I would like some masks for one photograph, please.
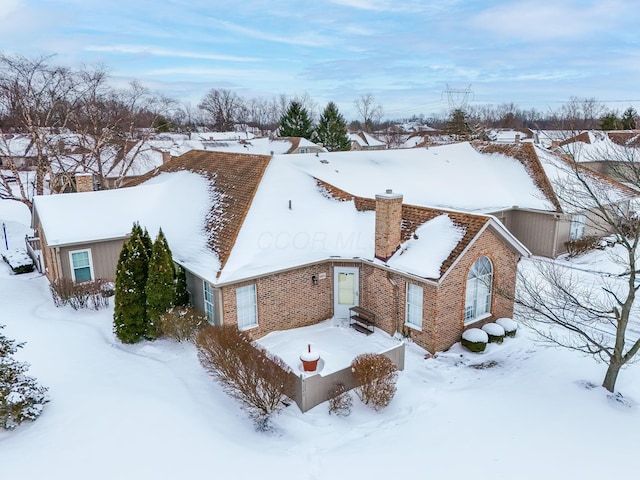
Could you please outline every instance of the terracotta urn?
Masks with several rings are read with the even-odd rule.
[[[318,352],[312,352],[310,344],[309,343],[307,351],[300,355],[300,359],[302,362],[304,372],[312,372],[316,371],[318,363],[320,356]]]

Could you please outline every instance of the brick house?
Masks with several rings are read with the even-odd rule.
[[[139,221],[153,236],[161,226],[174,253],[174,260],[185,268],[192,303],[205,312],[213,324],[234,324],[258,338],[272,331],[310,325],[332,317],[348,319],[351,307],[358,306],[375,315],[375,326],[390,334],[401,333],[431,352],[447,349],[459,339],[463,330],[498,317],[512,316],[514,304],[499,292],[513,293],[518,260],[529,252],[494,216],[405,204],[402,195],[387,189],[371,198],[354,195],[312,175],[287,156],[248,155],[192,150],[139,179],[136,186],[117,190],[36,197],[33,223],[41,239],[47,276],[52,280],[62,277],[78,280],[99,278],[114,279],[117,255],[134,221]]]

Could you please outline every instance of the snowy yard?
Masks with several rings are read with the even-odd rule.
[[[353,413],[345,419],[329,415],[325,403],[302,415],[294,404],[275,419],[276,431],[267,435],[256,432],[250,419],[228,398],[198,364],[194,346],[161,340],[124,347],[112,334],[112,307],[102,311],[77,311],[53,306],[46,279],[36,273],[12,275],[8,266],[0,262],[0,323],[6,324],[5,335],[26,343],[17,358],[31,362],[30,373],[49,389],[51,400],[37,421],[0,434],[0,473],[2,479],[185,479],[205,476],[283,480],[362,478],[440,478],[570,479],[631,478],[636,470],[637,439],[640,428],[640,365],[623,369],[617,386],[625,401],[614,401],[600,385],[605,369],[590,358],[536,344],[524,328],[501,345],[489,345],[484,354],[469,354],[458,345],[434,358],[424,360],[424,351],[411,344],[407,347],[404,371],[399,374],[398,393],[388,408],[376,413],[355,399]],[[7,222],[10,242],[24,238],[26,227],[18,214]]]

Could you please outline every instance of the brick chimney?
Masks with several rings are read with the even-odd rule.
[[[76,192],[89,192],[94,190],[93,185],[93,174],[89,173],[75,173]]]
[[[375,239],[375,257],[383,261],[387,260],[393,255],[400,245],[401,241],[402,203],[403,198],[402,194],[393,193],[392,189],[387,189],[385,193],[376,195]]]

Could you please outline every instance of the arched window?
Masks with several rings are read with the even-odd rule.
[[[483,256],[477,259],[470,269],[467,279],[466,286],[465,313],[464,323],[467,324],[489,315],[491,307],[492,281],[493,277],[493,268],[491,262],[488,258]]]

